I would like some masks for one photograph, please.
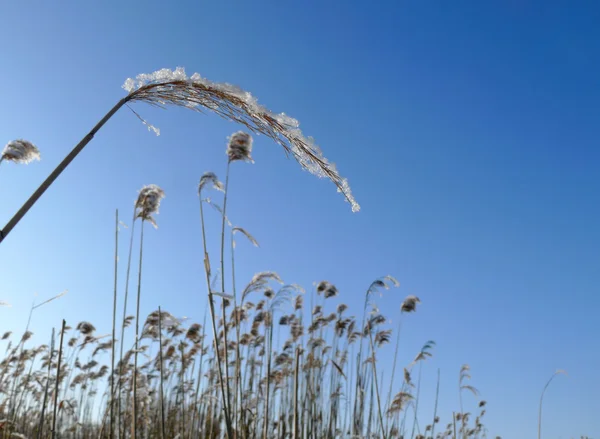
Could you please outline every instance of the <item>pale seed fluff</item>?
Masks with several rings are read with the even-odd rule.
[[[148,221],[157,229],[157,225],[152,215],[159,213],[160,202],[164,198],[165,194],[163,190],[156,185],[152,184],[143,187],[140,191],[135,204],[136,214],[136,218],[140,218],[144,221]]]
[[[230,136],[228,139],[228,144],[226,152],[230,162],[241,160],[241,161],[254,162],[251,156],[253,141],[252,136],[246,132],[238,131]]]
[[[404,312],[412,312],[416,311],[416,307],[419,302],[420,304],[420,299],[414,295],[410,295],[406,297],[401,306],[401,311]]]
[[[21,164],[27,164],[34,160],[40,160],[40,154],[38,148],[32,143],[26,140],[19,139],[10,142],[5,146],[0,157],[0,161],[5,160]]]
[[[217,175],[212,172],[206,172],[201,176],[198,187],[198,193],[200,194],[203,188],[207,185],[211,185],[215,189],[219,191],[224,192],[225,191],[224,186],[221,181],[219,181]]]

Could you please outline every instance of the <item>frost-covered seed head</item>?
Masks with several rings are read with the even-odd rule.
[[[251,135],[242,131],[238,131],[230,136],[226,152],[230,162],[239,160],[243,161],[254,162],[251,156],[253,140]]]
[[[420,299],[415,296],[411,295],[406,297],[406,298],[402,304],[401,309],[402,312],[412,312],[416,311],[416,307],[417,303],[420,303]]]
[[[160,202],[165,195],[164,191],[159,187],[154,184],[143,187],[140,191],[135,204],[136,212],[136,218],[140,218],[144,221],[148,221],[156,228],[158,227],[152,215],[159,213]]]
[[[27,164],[34,160],[40,160],[40,154],[38,148],[32,143],[23,139],[19,139],[10,142],[5,146],[0,157],[0,161],[5,160],[14,162],[20,164]]]
[[[202,190],[206,185],[210,184],[215,189],[219,191],[224,192],[224,185],[218,179],[216,175],[212,172],[207,172],[201,176],[198,187],[198,193],[200,194]]]

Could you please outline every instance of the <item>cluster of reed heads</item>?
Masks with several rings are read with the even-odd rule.
[[[416,312],[420,299],[409,295],[399,304],[395,342],[389,319],[381,314],[374,300],[380,292],[399,286],[391,275],[374,280],[364,291],[364,306],[357,316],[351,314],[335,285],[326,281],[316,283],[309,297],[299,285],[285,284],[275,272],[258,272],[243,289],[237,290],[235,245],[238,235],[257,247],[259,242],[245,229],[233,224],[226,214],[231,164],[252,161],[252,135],[240,131],[230,136],[227,146],[227,174],[224,184],[211,171],[201,176],[198,188],[207,305],[203,323],[190,323],[159,308],[144,319],[140,314],[145,222],[157,227],[155,217],[165,193],[156,184],[141,188],[134,206],[123,297],[118,296],[117,267],[120,228],[117,214],[115,232],[115,281],[112,334],[97,334],[94,325],[85,321],[53,331],[48,343],[31,348],[29,324],[20,339],[7,332],[1,338],[6,345],[4,358],[0,363],[0,432],[3,438],[201,438],[219,439],[290,438],[474,438],[487,437],[484,425],[485,401],[471,401],[477,409],[476,415],[462,408],[464,391],[477,395],[478,391],[467,383],[470,377],[467,364],[461,369],[459,379],[460,411],[447,414],[450,422],[442,427],[437,411],[437,400],[432,414],[419,409],[422,366],[432,354],[435,343],[430,340],[400,372],[396,373],[400,339],[400,325],[406,315]],[[221,220],[221,241],[218,270],[214,270],[206,243],[205,205],[215,209]],[[129,287],[136,223],[140,228],[138,272],[134,314],[128,315]],[[393,364],[385,379],[379,360],[387,344],[393,346]],[[128,332],[134,332],[134,342],[128,345],[124,342]],[[117,317],[117,302],[123,303],[123,314]],[[210,191],[223,194],[221,204]],[[49,301],[32,307],[32,312]]]

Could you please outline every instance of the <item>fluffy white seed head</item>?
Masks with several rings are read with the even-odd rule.
[[[251,156],[253,142],[252,135],[242,131],[238,131],[230,136],[228,139],[228,145],[226,151],[230,162],[241,160],[240,161],[254,162]]]
[[[0,157],[4,160],[10,161],[21,164],[27,164],[34,160],[40,160],[40,154],[38,148],[32,143],[26,140],[19,139],[10,142],[5,146]]]
[[[140,218],[144,221],[148,221],[157,229],[157,223],[151,215],[158,214],[161,201],[165,195],[164,191],[156,185],[152,184],[153,185],[144,186],[140,191],[135,204],[136,214],[136,218]]]

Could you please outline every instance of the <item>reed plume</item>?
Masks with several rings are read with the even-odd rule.
[[[0,156],[0,163],[5,160],[20,164],[28,164],[34,160],[40,160],[40,153],[37,147],[32,143],[26,140],[19,139],[10,142],[6,144]]]

